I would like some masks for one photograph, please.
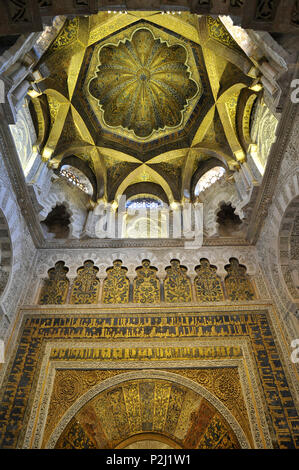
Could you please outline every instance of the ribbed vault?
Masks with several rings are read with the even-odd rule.
[[[216,159],[231,171],[236,171],[245,160],[246,151],[250,143],[248,126],[241,126],[243,115],[248,118],[257,95],[257,69],[232,37],[220,19],[207,16],[199,17],[187,12],[165,16],[160,12],[130,12],[125,15],[110,16],[103,12],[87,17],[77,17],[67,20],[58,35],[41,58],[35,72],[37,79],[30,92],[34,109],[33,114],[38,135],[37,146],[43,158],[51,168],[58,169],[64,160],[71,157],[81,160],[95,189],[90,203],[94,206],[99,200],[113,201],[129,187],[146,181],[160,186],[170,201],[178,201],[191,196],[193,176],[203,162]]]

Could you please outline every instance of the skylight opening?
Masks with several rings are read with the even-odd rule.
[[[164,238],[168,237],[167,219],[166,215],[162,211],[164,205],[162,200],[150,194],[139,194],[129,198],[126,202],[126,213],[123,222],[123,233],[124,238]]]
[[[146,196],[147,195],[142,196],[138,195],[140,196],[134,198],[130,198],[126,203],[126,209],[138,210],[143,209],[160,209],[164,206],[161,200],[157,198]]]
[[[197,196],[208,188],[222,178],[226,171],[223,167],[217,166],[207,171],[198,181],[195,188],[194,194]]]
[[[92,195],[93,189],[91,184],[87,177],[79,170],[77,168],[73,167],[70,165],[65,165],[61,168],[60,172],[60,176],[67,180],[70,183],[78,188],[82,191],[89,195]]]

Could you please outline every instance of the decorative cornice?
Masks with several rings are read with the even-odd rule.
[[[267,216],[277,183],[280,169],[289,140],[293,127],[298,107],[296,104],[292,103],[290,98],[288,97],[280,120],[278,126],[276,140],[272,145],[268,159],[264,177],[257,196],[255,205],[252,212],[250,225],[247,234],[247,239],[250,244],[256,244],[262,225]],[[298,62],[297,64],[294,76],[298,76],[299,69]]]
[[[161,238],[159,239],[71,239],[62,241],[58,240],[52,241],[45,240],[36,248],[51,249],[58,250],[56,249],[93,248],[126,248],[149,247],[147,248],[156,247],[184,247],[187,240],[181,239],[170,239],[172,238],[165,239]],[[250,246],[249,242],[244,239],[225,238],[221,239],[205,239],[202,246]]]
[[[13,139],[13,138],[10,132],[8,124],[2,114],[2,124],[0,127],[0,146],[3,160],[9,176],[14,191],[16,195],[17,202],[28,227],[34,243],[37,247],[42,245],[43,235],[37,219],[29,192],[21,167]]]

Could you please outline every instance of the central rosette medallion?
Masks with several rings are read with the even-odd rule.
[[[137,77],[139,80],[146,81],[150,79],[150,72],[149,70],[145,68],[141,68],[141,69],[137,71]]]
[[[189,100],[193,98],[199,91],[199,87],[195,81],[190,78],[191,74],[187,62],[187,53],[185,48],[180,44],[170,45],[160,39],[155,38],[150,30],[143,28],[135,31],[130,39],[120,41],[118,45],[104,45],[99,52],[99,63],[95,75],[89,82],[89,92],[96,99],[103,112],[104,121],[109,126],[114,128],[119,127],[134,131],[135,135],[142,138],[146,138],[159,129],[174,128],[180,125]]]

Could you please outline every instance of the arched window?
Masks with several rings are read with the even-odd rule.
[[[126,201],[126,208],[135,209],[156,209],[158,210],[163,207],[163,202],[158,198],[152,195],[136,195],[138,196],[133,196]]]
[[[126,202],[125,206],[126,212],[123,221],[123,238],[163,238],[168,236],[168,226],[166,214],[162,213],[163,205],[163,201],[154,195],[148,194],[139,194],[129,198]]]
[[[222,177],[225,173],[226,170],[221,166],[215,166],[209,170],[200,177],[195,187],[194,194],[196,196],[197,196],[217,181],[222,178]]]
[[[60,176],[67,180],[69,183],[77,187],[84,192],[90,196],[93,194],[93,188],[89,180],[82,171],[70,165],[63,165],[60,170]]]

